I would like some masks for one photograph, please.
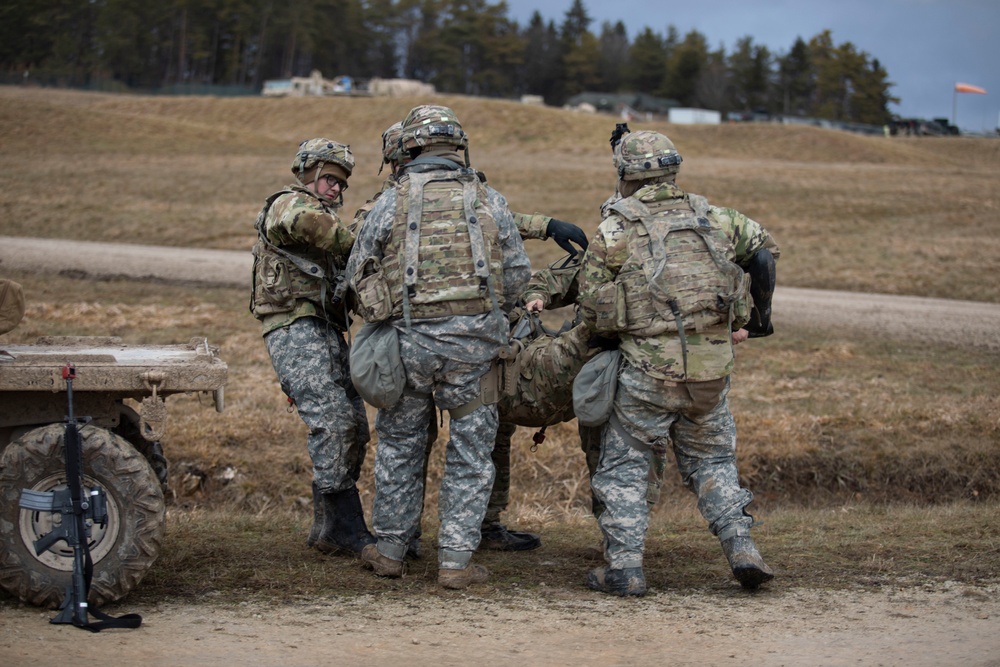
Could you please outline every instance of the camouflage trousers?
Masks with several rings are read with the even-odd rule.
[[[480,378],[489,370],[489,361],[471,363],[436,354],[425,347],[408,344],[408,336],[401,333],[401,356],[407,379],[407,387],[400,401],[390,408],[379,410],[375,423],[378,439],[375,462],[375,495],[371,523],[378,538],[378,551],[387,557],[403,560],[409,539],[419,534],[424,492],[424,475],[428,444],[428,423],[433,420],[436,404],[447,410],[463,405],[479,395]],[[493,481],[494,470],[490,455],[498,425],[496,405],[482,405],[463,417],[449,421],[450,438],[446,446],[445,467],[439,495],[439,567],[458,569],[467,566],[481,539],[480,530]]]
[[[649,515],[649,485],[654,449],[672,449],[684,484],[697,495],[698,510],[706,520],[712,533],[722,540],[735,535],[747,536],[753,519],[744,509],[752,500],[752,493],[739,485],[736,461],[736,437],[735,424],[727,402],[729,379],[671,385],[651,377],[626,363],[620,374],[612,419],[603,432],[602,451],[597,471],[592,480],[593,491],[606,506],[598,521],[607,542],[606,557],[612,569],[641,567]]]
[[[341,333],[316,318],[308,317],[296,320],[289,325],[269,332],[264,338],[274,368],[284,393],[294,401],[299,415],[308,428],[307,445],[312,462],[314,481],[322,493],[342,491],[354,486],[360,474],[370,436],[364,404],[350,380],[348,347]]]

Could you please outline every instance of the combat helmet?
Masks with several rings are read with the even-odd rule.
[[[464,131],[453,110],[447,107],[431,105],[421,105],[412,109],[403,122],[399,142],[401,149],[409,151],[415,148],[425,148],[431,146],[447,146],[456,150],[468,148],[468,136]]]
[[[301,142],[291,165],[291,170],[300,183],[307,185],[313,182],[323,174],[330,173],[346,182],[352,173],[355,165],[355,161],[349,145],[343,144],[324,138],[316,138]]]
[[[403,123],[399,121],[388,127],[382,134],[382,149],[383,161],[379,171],[380,174],[385,164],[400,164],[407,161],[408,155],[402,149],[400,145],[400,137],[402,133]]]
[[[615,150],[614,163],[620,179],[626,181],[643,180],[656,177],[677,174],[682,158],[669,138],[658,132],[644,130],[631,132],[625,136]]]

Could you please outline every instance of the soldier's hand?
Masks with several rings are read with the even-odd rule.
[[[527,311],[538,313],[542,312],[544,308],[544,302],[540,299],[534,299],[526,304]]]
[[[575,257],[579,251],[570,244],[575,243],[584,251],[588,248],[589,242],[586,235],[581,228],[574,224],[553,218],[548,223],[546,230],[546,236],[554,239],[561,248]]]
[[[732,341],[733,345],[736,345],[747,340],[749,337],[749,333],[746,329],[742,328],[732,332]]]

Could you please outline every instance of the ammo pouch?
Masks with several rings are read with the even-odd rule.
[[[616,280],[603,285],[594,292],[591,303],[595,317],[593,328],[598,334],[616,334],[628,329],[627,308],[623,284]]]
[[[294,270],[287,259],[273,252],[268,252],[262,241],[258,240],[253,249],[254,259],[254,286],[251,304],[251,312],[259,319],[272,314],[291,312],[294,308],[296,299],[293,291],[290,270]]]
[[[751,321],[753,302],[750,291],[751,281],[751,277],[748,273],[744,273],[741,279],[740,288],[735,295],[735,299],[732,305],[732,330],[738,330]]]
[[[380,322],[387,320],[392,315],[392,302],[389,287],[380,260],[375,257],[370,257],[358,268],[354,278],[354,288],[357,295],[360,313],[367,323]]]
[[[377,408],[388,408],[394,406],[401,397],[406,385],[405,374],[400,356],[398,334],[394,327],[386,323],[367,323],[361,327],[355,338],[351,348],[349,362],[352,382],[361,397],[368,403]]]
[[[583,366],[573,383],[573,402],[574,412],[580,425],[588,427],[596,427],[605,424],[612,414],[621,359],[621,352],[617,349],[600,352]]]

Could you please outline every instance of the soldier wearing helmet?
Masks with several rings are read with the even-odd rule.
[[[315,524],[307,543],[323,552],[356,554],[374,540],[366,526],[356,485],[370,437],[364,404],[351,383],[348,365],[348,347],[343,335],[349,325],[346,309],[344,270],[355,237],[338,215],[355,162],[349,146],[323,137],[301,142],[293,158],[291,170],[296,182],[269,196],[256,221],[258,240],[253,249],[254,259],[251,311],[261,322],[264,341],[282,387],[308,428],[307,445],[313,465],[313,493],[315,502],[323,507],[323,521]]]
[[[743,269],[762,264],[770,269],[753,277],[773,281],[773,258],[779,254],[773,239],[761,225],[733,209],[712,206],[703,198],[683,191],[675,182],[683,159],[670,139],[658,132],[638,131],[624,135],[614,154],[620,200],[608,202],[609,211],[585,254],[581,287],[581,304],[585,320],[598,332],[619,337],[621,362],[609,425],[603,433],[600,463],[591,483],[595,493],[606,507],[599,520],[605,539],[607,565],[588,573],[590,588],[622,596],[645,594],[646,586],[642,568],[645,532],[648,525],[647,478],[652,452],[672,448],[685,484],[697,495],[700,511],[719,540],[737,581],[751,591],[774,577],[749,534],[753,520],[746,509],[754,496],[738,480],[735,425],[727,400],[734,360],[733,345],[747,339],[752,304],[748,278]],[[769,332],[769,322],[750,325],[761,336]]]
[[[539,536],[533,533],[508,529],[499,519],[508,504],[510,475],[510,448],[514,425],[501,423],[496,442],[491,454],[496,472],[496,476],[482,529],[481,549],[509,551],[531,550],[542,546]],[[552,238],[574,258],[577,267],[588,242],[586,235],[578,226],[539,213],[531,214],[512,212],[514,221],[522,240]],[[377,193],[357,210],[351,227],[355,234],[379,198],[397,183],[397,172],[412,159],[410,151],[402,146],[403,122],[396,122],[382,133],[383,168],[388,164],[390,173]],[[433,416],[428,423],[428,456],[437,436],[437,423]],[[419,531],[411,540],[406,556],[415,558],[420,552]],[[477,172],[479,179],[486,184],[485,174]],[[572,247],[571,243],[577,244],[581,250]]]
[[[498,424],[495,390],[488,392],[492,366],[508,343],[509,324],[506,315],[530,278],[530,264],[505,199],[469,168],[468,138],[454,111],[446,107],[426,105],[413,108],[402,123],[396,158],[400,163],[395,186],[382,193],[360,227],[346,271],[365,321],[391,327],[398,335],[406,387],[397,403],[379,410],[375,425],[379,436],[375,467],[376,487],[372,523],[378,542],[363,549],[362,560],[380,576],[397,577],[404,575],[403,561],[411,540],[418,530],[423,500],[423,472],[428,422],[436,407],[451,413],[446,472],[441,484],[438,580],[443,587],[459,589],[488,578],[487,569],[470,561],[481,540],[480,531],[493,478],[490,456]]]

